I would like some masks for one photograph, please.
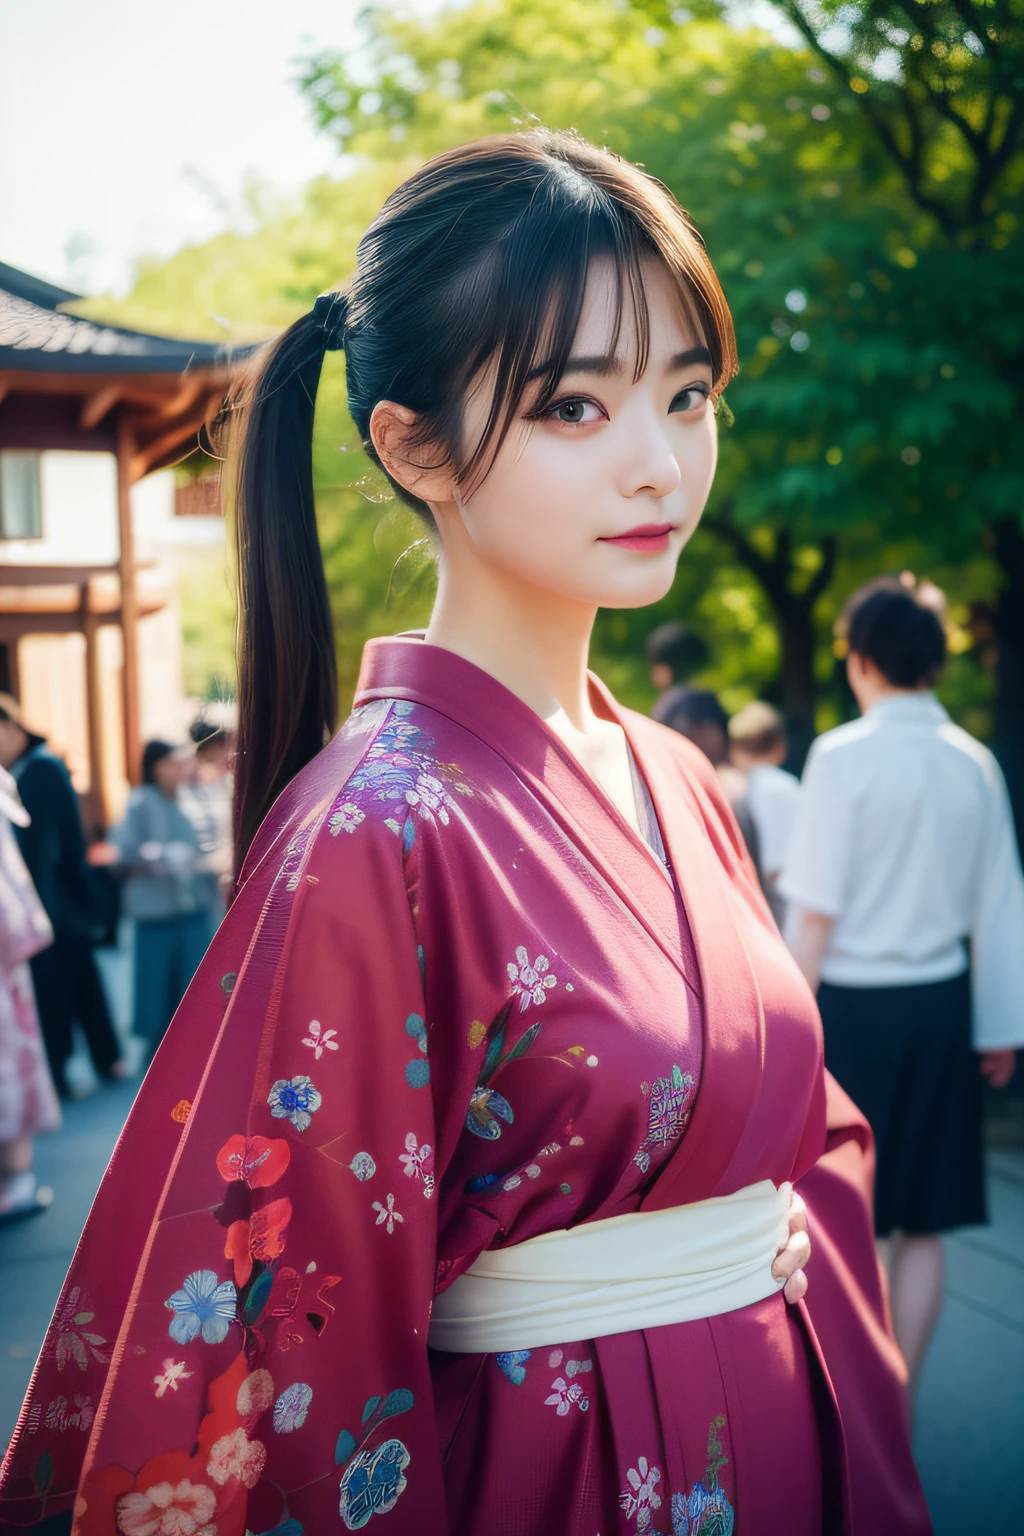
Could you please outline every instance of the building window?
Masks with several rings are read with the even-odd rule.
[[[39,454],[27,451],[0,451],[0,539],[42,539]]]

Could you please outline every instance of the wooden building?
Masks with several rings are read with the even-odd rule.
[[[158,573],[137,558],[132,507],[137,482],[187,455],[223,401],[232,373],[249,351],[158,336],[97,323],[65,311],[79,296],[0,263],[0,688],[19,697],[28,724],[45,731],[50,717],[45,694],[63,690],[65,708],[81,712],[88,765],[77,775],[93,824],[106,826],[119,807],[125,785],[138,782],[142,735],[142,701],[150,687],[168,686],[145,672],[145,625],[173,601]],[[30,637],[77,635],[73,649],[81,655],[80,681],[69,680]],[[156,674],[167,645],[150,644]]]

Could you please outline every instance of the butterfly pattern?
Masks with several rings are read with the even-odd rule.
[[[476,1085],[471,1098],[466,1120],[466,1128],[474,1135],[486,1140],[497,1140],[502,1134],[501,1122],[510,1125],[514,1122],[514,1113],[507,1099],[490,1084],[499,1071],[513,1061],[522,1058],[529,1050],[542,1027],[539,1021],[531,1025],[514,1045],[503,1055],[507,1027],[514,1000],[510,999],[494,1018],[485,1035],[487,1047]]]

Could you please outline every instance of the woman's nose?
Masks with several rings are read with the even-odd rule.
[[[627,497],[648,494],[660,499],[672,494],[681,484],[681,471],[676,455],[659,422],[632,422],[626,429],[628,446],[626,462],[623,469],[622,490]]]

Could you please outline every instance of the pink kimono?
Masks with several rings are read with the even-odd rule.
[[[931,1529],[909,1451],[901,1364],[889,1333],[870,1231],[871,1142],[858,1112],[825,1080],[817,1009],[772,923],[709,764],[682,738],[617,706],[595,679],[596,707],[623,725],[652,797],[678,887],[556,736],[519,700],[464,659],[406,636],[368,645],[355,710],[342,732],[279,798],[248,857],[241,890],[155,1060],[103,1183],[46,1340],[4,1472],[1,1530],[74,1505],[76,1536],[321,1536],[368,1527],[384,1536],[797,1536],[821,1532],[909,1536]],[[781,1295],[714,1319],[494,1355],[439,1354],[426,1345],[431,1301],[486,1249],[620,1213],[697,1201],[763,1180],[801,1180],[813,1217],[808,1303],[790,1308]],[[96,1412],[71,1422],[57,1408],[74,1394]]]
[[[53,942],[52,929],[23,860],[10,822],[25,826],[29,821],[10,774],[0,768],[0,1143],[59,1128],[61,1121],[59,1104],[48,1066],[40,1030],[28,960]]]

